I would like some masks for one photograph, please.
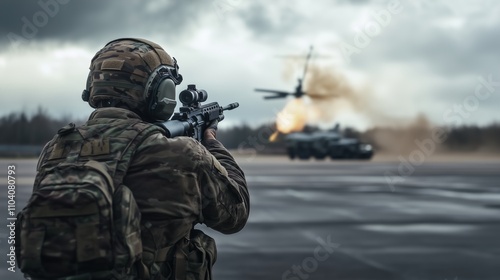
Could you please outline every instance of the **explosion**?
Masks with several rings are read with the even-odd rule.
[[[276,125],[278,131],[284,134],[301,131],[308,122],[307,111],[308,110],[306,105],[304,99],[299,99],[295,98],[288,101],[288,102],[282,111],[277,114],[277,118]]]
[[[305,126],[308,122],[308,116],[314,111],[309,111],[310,109],[307,105],[305,99],[301,98],[299,99],[295,98],[288,101],[288,102],[285,106],[277,115],[276,123],[277,131],[270,136],[269,141],[272,142],[276,141],[279,133],[286,134],[294,132],[298,132],[302,131]]]
[[[312,66],[308,74],[305,88],[306,96],[289,100],[283,109],[277,115],[276,124],[278,132],[285,134],[302,131],[306,125],[310,124],[327,123],[332,123],[339,112],[348,108],[353,107],[348,103],[354,103],[357,99],[355,92],[342,75],[314,66]],[[277,132],[271,136],[270,141],[277,139]]]
[[[285,134],[302,131],[306,125],[324,125],[333,126],[344,113],[353,113],[366,119],[371,127],[403,127],[405,131],[404,135],[392,133],[391,128],[373,131],[368,132],[375,145],[387,151],[403,152],[414,149],[414,140],[427,138],[433,126],[423,114],[414,119],[393,117],[389,115],[378,106],[382,101],[375,97],[374,92],[367,87],[354,87],[346,76],[342,73],[333,69],[311,65],[306,77],[304,90],[306,94],[301,97],[288,100],[285,106],[277,115],[276,121],[277,131],[268,140],[275,141],[280,133]],[[288,76],[290,69],[286,68]]]

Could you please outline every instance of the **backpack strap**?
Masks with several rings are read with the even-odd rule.
[[[127,128],[134,128],[135,131],[139,131],[135,136],[128,144],[113,164],[114,165],[110,171],[113,177],[113,181],[115,188],[122,184],[123,180],[132,161],[134,155],[139,145],[142,144],[145,139],[157,132],[163,132],[158,126],[142,122],[136,122]],[[150,271],[149,267],[141,259],[136,262],[132,270],[140,279],[151,279]],[[125,129],[123,133],[128,133],[127,130],[129,129]],[[144,244],[143,246],[143,255],[144,253]]]
[[[175,269],[174,267],[175,275],[175,280],[179,280],[186,279],[187,268],[188,260],[188,256],[187,256],[189,248],[189,238],[183,237],[182,239],[178,241],[176,245],[176,249],[174,257],[174,263]]]
[[[141,121],[135,123],[130,126],[140,131],[129,143],[122,153],[119,159],[117,160],[115,170],[112,170],[112,175],[114,180],[115,186],[117,186],[122,183],[134,155],[139,145],[146,139],[150,136],[157,132],[163,132],[158,126],[147,123]]]
[[[110,185],[113,183],[113,180],[109,174],[104,166],[100,163],[94,160],[90,160],[84,164],[84,166],[88,166],[100,172],[106,179]]]

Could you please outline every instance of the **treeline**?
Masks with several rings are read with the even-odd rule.
[[[435,146],[437,151],[446,152],[474,152],[487,153],[491,152],[500,153],[500,124],[494,123],[486,126],[466,125],[454,127],[450,127],[412,126],[395,128],[387,127],[379,127],[373,128],[361,133],[351,130],[348,134],[358,137],[366,142],[371,143],[375,146],[376,150],[397,153],[404,153],[412,151],[426,144]]]
[[[81,123],[85,121],[66,118],[60,119],[53,118],[40,107],[37,112],[30,116],[25,113],[12,113],[0,118],[0,145],[43,145],[52,138],[59,129],[70,122]],[[378,127],[361,132],[351,128],[344,128],[342,131],[345,137],[354,137],[371,144],[379,151],[398,152],[414,149],[416,140],[421,141],[432,137],[432,132],[435,128],[428,126],[409,126],[397,128]],[[276,130],[275,125],[271,123],[255,127],[245,124],[225,129],[219,129],[218,137],[228,149],[248,150],[259,153],[279,153],[284,152],[283,135],[277,135],[275,142],[268,141]],[[445,151],[471,151],[500,152],[500,123],[484,126],[461,126],[446,129],[446,141],[440,144],[438,148]],[[313,126],[308,130],[315,130]]]
[[[500,151],[500,124],[494,124],[485,127],[469,126],[464,126],[456,128],[450,131],[446,142],[444,143],[446,148],[450,150],[471,151]]]
[[[42,108],[39,108],[35,115],[29,116],[25,113],[12,113],[0,118],[0,144],[13,145],[43,145],[51,139],[54,135],[62,126],[66,125],[70,121],[50,117]]]

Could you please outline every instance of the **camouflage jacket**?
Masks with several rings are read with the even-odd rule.
[[[144,139],[137,147],[123,180],[124,184],[130,188],[136,200],[142,215],[142,224],[145,225],[142,236],[144,250],[151,248],[158,250],[171,247],[189,233],[195,224],[202,223],[220,232],[227,234],[240,231],[246,223],[249,213],[249,197],[244,174],[230,154],[218,140],[212,140],[201,143],[188,137],[167,138],[158,130]],[[100,125],[101,129],[100,133],[116,137],[124,131],[116,131],[116,124],[139,122],[140,125],[152,126],[141,121],[138,115],[128,110],[117,108],[102,108],[94,111],[86,125],[88,131],[94,126]],[[38,173],[60,161],[49,160],[55,149],[57,137],[46,145],[40,157],[37,169]],[[118,141],[109,143],[109,149],[113,150],[113,145],[127,145]],[[163,258],[156,256],[155,262],[167,261]]]

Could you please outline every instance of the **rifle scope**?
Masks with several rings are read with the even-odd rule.
[[[191,84],[192,85],[188,85],[187,89],[183,90],[179,95],[179,99],[184,106],[188,106],[197,103],[203,102],[207,100],[208,96],[207,92],[204,90],[197,90],[195,85]]]

